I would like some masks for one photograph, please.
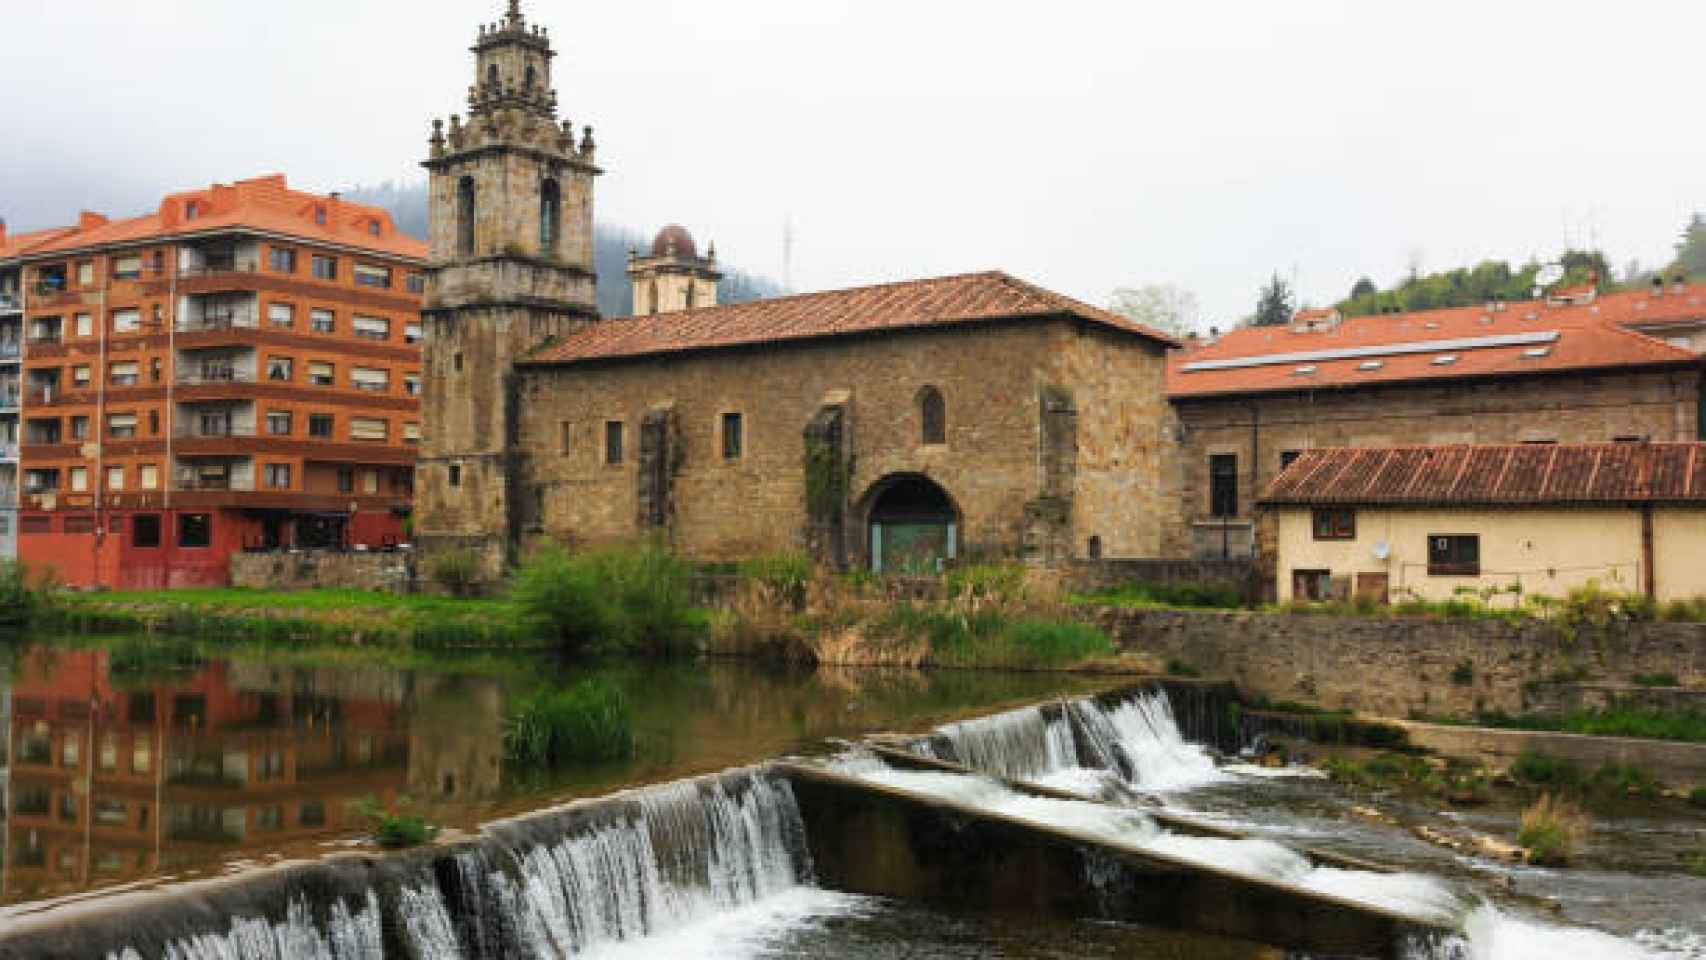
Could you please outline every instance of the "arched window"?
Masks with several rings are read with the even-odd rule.
[[[539,236],[541,254],[547,254],[555,251],[560,230],[561,208],[560,188],[556,179],[548,179],[543,182],[541,193]]]
[[[457,216],[456,220],[457,238],[457,248],[460,255],[468,256],[473,254],[475,241],[476,191],[474,179],[470,176],[464,176],[459,181],[457,191]]]
[[[530,63],[526,65],[525,76],[525,86],[530,89],[535,86],[536,78],[536,73],[534,65]]]
[[[648,308],[647,312],[651,314],[657,314],[659,307],[658,299],[659,294],[657,281],[654,279],[648,282]]]
[[[488,65],[487,76],[487,83],[492,86],[497,86],[499,82],[499,72],[496,63]]]
[[[691,309],[695,306],[694,295],[695,290],[693,285],[690,281],[686,286],[684,296],[684,308]]]
[[[941,392],[933,386],[926,386],[920,390],[917,398],[921,423],[921,444],[945,444],[945,403]]]

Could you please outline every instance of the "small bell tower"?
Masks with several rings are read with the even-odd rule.
[[[516,446],[516,361],[544,344],[598,321],[592,239],[595,146],[590,126],[577,135],[570,121],[558,119],[558,96],[552,82],[553,51],[547,29],[527,23],[517,0],[510,0],[504,18],[478,28],[466,115],[433,120],[428,155],[430,264],[423,311],[423,436],[417,466],[416,538],[424,554],[469,550],[478,557],[483,578],[497,578],[514,558],[520,535],[520,498],[516,489],[524,455]]]
[[[647,256],[631,249],[627,270],[633,290],[633,316],[640,316],[713,306],[717,303],[718,285],[723,275],[717,270],[715,245],[711,245],[705,257],[700,257],[691,234],[683,226],[671,224],[658,232]]]

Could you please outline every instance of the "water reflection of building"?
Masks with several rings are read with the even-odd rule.
[[[351,803],[369,796],[388,803],[406,783],[409,745],[401,697],[343,698],[324,695],[295,683],[259,690],[234,682],[230,665],[217,663],[158,682],[124,686],[111,675],[112,656],[105,652],[36,650],[24,655],[13,680],[8,732],[10,767],[0,900],[29,899],[277,849],[298,840],[357,828],[359,819]]]
[[[489,679],[450,675],[424,675],[416,677],[410,726],[409,786],[415,797],[434,802],[462,801],[491,798],[501,788],[505,695],[501,685]]]

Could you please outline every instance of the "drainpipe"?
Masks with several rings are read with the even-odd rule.
[[[1256,555],[1255,503],[1259,495],[1260,453],[1260,422],[1259,405],[1253,401],[1250,405],[1251,421],[1251,463],[1250,474],[1252,483],[1249,502],[1250,525],[1249,530],[1249,554],[1252,561]]]
[[[1654,507],[1651,501],[1641,504],[1641,524],[1643,561],[1642,578],[1644,595],[1650,599],[1656,599],[1655,541],[1654,526]]]
[[[96,415],[90,427],[96,450],[94,476],[90,478],[90,488],[94,493],[94,519],[95,527],[93,539],[94,581],[97,586],[113,586],[102,582],[101,557],[105,553],[107,492],[104,468],[105,409],[107,377],[108,293],[110,288],[112,258],[110,254],[101,259],[102,283],[95,320],[99,324],[98,341],[98,367],[92,372],[97,384],[97,398]]]

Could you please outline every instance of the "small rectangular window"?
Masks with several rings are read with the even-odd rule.
[[[334,364],[327,362],[310,362],[308,366],[309,382],[317,386],[333,386],[335,382],[335,375]]]
[[[1447,535],[1433,534],[1428,536],[1428,575],[1433,576],[1478,576],[1480,572],[1478,535]]]
[[[1355,539],[1355,513],[1353,509],[1315,509],[1312,516],[1314,540],[1348,540]]]
[[[136,437],[138,419],[136,415],[132,413],[109,414],[107,421],[107,435],[113,439],[132,439]]]
[[[369,495],[376,495],[379,491],[379,472],[376,470],[364,470],[361,475],[362,477],[362,493]]]
[[[267,365],[267,378],[272,381],[285,382],[291,381],[293,377],[293,358],[287,357],[268,356]]]
[[[270,488],[287,489],[291,484],[291,466],[287,464],[266,464],[264,468],[264,481],[266,486]]]
[[[353,367],[350,374],[352,387],[357,390],[369,392],[387,392],[389,385],[389,371],[383,368]]]
[[[337,488],[339,493],[349,493],[354,491],[354,472],[353,468],[347,467],[339,467],[336,474]]]
[[[289,328],[293,325],[294,317],[294,308],[291,304],[277,303],[268,303],[268,321],[271,326],[281,328]]]
[[[83,261],[76,264],[76,273],[77,281],[80,286],[88,286],[93,284],[94,280],[94,265],[92,261]]]
[[[461,466],[456,464],[450,464],[447,469],[448,481],[448,485],[452,487],[459,487],[461,483]]]
[[[421,379],[419,374],[404,374],[404,393],[409,396],[419,396],[421,393]]]
[[[334,434],[334,416],[330,414],[309,414],[308,431],[310,437],[323,438],[331,438]]]
[[[406,288],[409,293],[418,295],[424,294],[426,287],[426,279],[424,274],[417,272],[410,272],[406,277]]]
[[[210,513],[178,514],[178,546],[182,548],[205,548],[211,545],[212,522]]]
[[[296,253],[293,249],[273,246],[269,251],[269,268],[272,272],[281,273],[295,273]]]
[[[560,453],[566,455],[572,452],[573,446],[573,424],[569,421],[560,421],[559,428]]]
[[[286,410],[269,410],[266,415],[267,432],[271,435],[280,436],[289,436],[292,431],[292,414]]]
[[[122,466],[107,467],[107,476],[106,489],[110,491],[122,491],[125,487],[125,472]]]
[[[72,380],[74,388],[88,388],[91,384],[91,368],[87,365],[79,365],[72,368]]]
[[[739,459],[742,455],[742,415],[738,413],[724,413],[721,418],[722,434],[722,450],[724,459],[728,460]]]
[[[72,467],[69,471],[70,487],[71,492],[88,492],[88,469],[84,467]]]
[[[158,488],[159,479],[158,466],[153,464],[144,464],[139,469],[139,488],[146,490],[153,490]]]
[[[114,362],[109,365],[109,382],[115,386],[133,386],[140,382],[140,364],[131,360],[123,362]]]
[[[1237,457],[1234,453],[1210,455],[1210,515],[1217,518],[1229,518],[1238,516],[1238,496]]]
[[[390,329],[390,323],[387,319],[357,315],[352,318],[352,332],[359,337],[376,340],[388,340]]]
[[[405,443],[415,444],[419,442],[421,438],[421,430],[419,422],[405,422],[403,425],[402,438]]]
[[[161,519],[159,515],[153,514],[137,514],[132,519],[132,545],[137,548],[156,548],[160,546],[161,536]]]
[[[314,278],[325,280],[335,280],[337,276],[337,261],[335,257],[320,255],[313,255],[311,259],[311,271]]]
[[[361,441],[385,441],[388,436],[388,423],[385,419],[371,418],[350,418],[350,439]]]
[[[419,343],[423,338],[423,328],[421,324],[417,322],[406,323],[404,329],[404,335],[405,343],[412,344]]]
[[[140,310],[132,308],[113,310],[111,316],[113,334],[130,334],[137,333],[140,328]]]
[[[139,278],[142,272],[142,257],[138,255],[127,255],[116,258],[113,262],[113,278],[119,280],[131,280]]]
[[[310,313],[311,332],[327,334],[335,333],[335,315],[333,311],[325,309],[313,309]]]
[[[70,436],[72,440],[85,440],[89,438],[89,430],[90,418],[85,415],[78,415],[70,417]]]
[[[391,269],[384,267],[379,267],[361,264],[357,264],[354,268],[354,278],[357,285],[378,288],[389,288],[391,284]]]
[[[87,313],[80,313],[75,316],[75,331],[77,336],[82,337],[86,337],[93,336],[92,316]]]
[[[606,464],[617,465],[623,463],[623,423],[619,421],[607,421],[606,426]]]

